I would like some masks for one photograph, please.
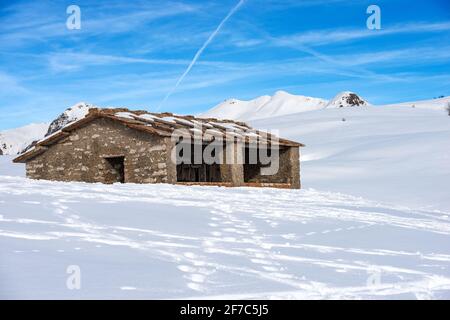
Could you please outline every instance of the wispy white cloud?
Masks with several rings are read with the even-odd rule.
[[[80,70],[90,66],[107,65],[130,64],[142,64],[165,65],[184,65],[189,62],[188,60],[168,59],[158,59],[138,58],[122,56],[107,55],[79,52],[56,52],[46,55],[51,70],[55,72]]]
[[[190,60],[178,59],[173,59],[143,58],[123,56],[114,55],[98,54],[87,52],[75,52],[60,51],[38,56],[34,55],[35,57],[47,59],[50,70],[54,72],[79,71],[91,66],[117,66],[123,64],[136,64],[162,66],[184,66],[190,63]],[[221,68],[232,67],[236,63],[219,61],[201,61],[197,63],[202,66],[209,66],[217,68]]]
[[[259,4],[271,10],[278,9],[289,9],[295,7],[305,7],[324,6],[340,4],[350,5],[354,5],[366,1],[364,0],[350,0],[352,1],[346,0],[255,0],[256,4]]]
[[[328,45],[340,42],[351,41],[367,38],[384,36],[398,34],[417,33],[438,32],[450,30],[450,22],[430,23],[417,22],[417,23],[400,24],[391,26],[387,26],[380,30],[370,30],[365,28],[351,29],[332,29],[309,31],[292,35],[285,36],[277,38],[272,38],[273,43],[277,45],[287,46],[306,45],[311,46]]]
[[[171,17],[183,14],[190,14],[198,10],[198,6],[177,2],[166,2],[162,5],[154,2],[122,2],[109,3],[101,8],[89,3],[82,6],[82,29],[75,31],[68,31],[65,24],[66,15],[65,8],[40,1],[9,5],[2,10],[5,17],[2,21],[2,28],[4,32],[0,35],[0,44],[4,47],[15,47],[32,43],[36,41],[40,42],[65,37],[87,37],[95,35],[110,35],[132,31],[139,31],[141,26],[159,19]],[[89,19],[83,17],[89,16]]]

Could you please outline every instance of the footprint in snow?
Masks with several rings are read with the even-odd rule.
[[[278,268],[270,266],[262,266],[263,269],[267,271],[273,272],[277,272],[280,271]]]
[[[189,283],[188,282],[187,287],[195,291],[204,291],[204,290],[203,286],[202,286],[197,283],[191,282],[193,283]]]
[[[186,252],[185,251],[184,256],[190,259],[196,259],[197,257],[198,256],[194,253],[190,252]]]
[[[259,259],[250,259],[251,262],[256,264],[267,265],[273,265],[273,263],[267,260]]]
[[[193,267],[185,265],[180,265],[176,267],[181,271],[186,273],[195,272],[196,269]]]
[[[121,289],[119,290],[130,291],[138,289],[135,287],[127,286],[123,286],[119,288]]]
[[[205,275],[201,274],[194,273],[186,276],[185,277],[191,281],[197,283],[202,283],[204,282],[206,278]]]
[[[215,242],[214,241],[206,240],[202,242],[202,246],[207,247],[211,247],[215,246]]]
[[[33,204],[37,205],[41,203],[38,201],[30,201],[26,200],[24,201],[23,202],[23,203],[28,204]]]

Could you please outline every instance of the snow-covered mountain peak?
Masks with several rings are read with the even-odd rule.
[[[51,123],[48,128],[48,130],[45,136],[50,135],[59,130],[68,124],[75,121],[85,117],[89,113],[89,109],[97,107],[91,104],[83,102],[79,102],[73,106],[68,108],[54,120]]]
[[[370,104],[355,93],[353,92],[348,91],[344,91],[336,95],[333,99],[329,101],[326,107],[329,108],[355,107],[356,106],[369,106]]]
[[[277,91],[276,91],[273,97],[278,97],[291,96],[295,96],[283,90],[279,90]]]
[[[273,96],[264,95],[248,101],[235,99],[228,99],[206,112],[200,115],[202,117],[212,117],[245,120],[257,119],[293,113],[315,110],[323,108],[326,106],[327,101],[319,98],[308,97],[300,95],[294,95],[282,90],[275,92]]]
[[[271,96],[262,96],[248,101],[235,99],[229,99],[200,115],[203,117],[209,117],[226,118],[244,121],[260,119],[284,115],[329,108],[351,107],[358,106],[369,106],[370,104],[355,93],[348,91],[341,92],[330,101],[324,99],[300,95],[295,95],[282,90],[278,90]]]

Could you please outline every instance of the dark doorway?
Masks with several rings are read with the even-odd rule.
[[[222,181],[221,172],[219,163],[215,163],[209,164],[205,163],[202,156],[206,146],[202,145],[201,149],[201,154],[194,154],[199,151],[194,148],[194,144],[188,145],[190,146],[184,145],[186,149],[190,148],[190,158],[185,163],[184,161],[176,166],[177,172],[177,182],[208,182],[213,183]],[[183,157],[183,152],[181,152],[179,156]],[[196,158],[200,158],[199,160],[195,161]],[[211,156],[215,156],[214,152]]]
[[[115,157],[106,157],[105,159],[108,165],[105,180],[106,183],[123,183],[125,182],[124,169],[124,156],[119,156]]]

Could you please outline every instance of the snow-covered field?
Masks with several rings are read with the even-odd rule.
[[[304,143],[306,147],[301,149],[301,179],[304,187],[327,191],[340,192],[363,197],[373,200],[419,208],[445,210],[450,212],[450,118],[444,110],[423,109],[401,106],[391,107],[358,107],[318,110],[258,120],[250,121],[252,126],[263,129],[277,129],[280,136]]]
[[[35,181],[24,179],[24,165],[11,164],[12,156],[0,156],[0,298],[233,298],[396,299],[401,298],[450,299],[450,119],[442,109],[426,108],[426,102],[414,108],[408,106],[328,108],[251,121],[251,125],[261,129],[278,129],[280,135],[306,144],[301,156],[302,190],[287,190],[248,188],[195,187],[164,185],[112,185]],[[65,283],[71,275],[66,272],[70,266],[78,266],[81,272],[81,290],[69,290]]]
[[[194,187],[163,185],[112,185],[35,181],[24,179],[21,165],[11,165],[9,156],[2,156],[0,167],[0,298],[240,298],[350,298],[450,298],[450,212],[417,209],[380,203],[346,195],[312,190],[286,190],[246,188]],[[66,286],[68,266],[79,266],[81,273],[81,290],[69,290]]]

